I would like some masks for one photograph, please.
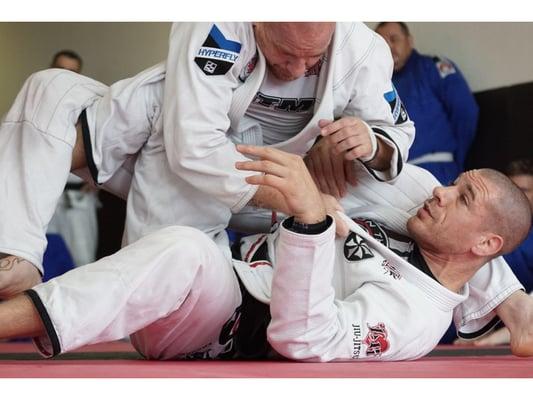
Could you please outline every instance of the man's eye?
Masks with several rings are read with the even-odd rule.
[[[461,199],[462,201],[465,205],[468,205],[468,201],[467,197],[463,195],[462,197],[461,195]]]

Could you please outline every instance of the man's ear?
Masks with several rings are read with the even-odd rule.
[[[499,235],[493,233],[489,233],[483,235],[480,239],[477,244],[472,247],[471,251],[476,255],[482,257],[488,257],[493,256],[499,252],[502,248],[504,244],[504,239]]]

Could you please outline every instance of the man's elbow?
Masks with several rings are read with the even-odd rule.
[[[306,334],[298,335],[291,335],[287,329],[280,330],[268,327],[267,334],[268,341],[274,350],[279,354],[288,359],[305,362],[326,362],[331,361],[332,358],[328,356],[326,351],[321,351],[321,346],[317,346],[305,339]]]

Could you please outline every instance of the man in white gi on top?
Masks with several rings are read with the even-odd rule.
[[[132,343],[141,354],[150,359],[168,359],[234,357],[266,357],[274,352],[290,359],[308,361],[402,360],[419,358],[433,349],[449,325],[453,310],[468,297],[468,280],[489,260],[518,246],[528,233],[531,211],[525,195],[504,175],[491,169],[465,172],[452,187],[434,189],[433,194],[407,223],[408,238],[367,217],[349,221],[351,233],[348,237],[335,239],[335,225],[301,157],[270,148],[240,145],[237,150],[261,160],[237,162],[237,169],[263,173],[245,178],[249,184],[272,187],[281,193],[292,217],[284,221],[276,233],[249,237],[239,249],[245,262],[231,262],[207,235],[191,227],[168,227],[148,235],[111,256],[69,272],[0,304],[0,338],[32,335],[42,355],[51,356],[88,344],[114,340],[131,334]],[[426,172],[415,167],[407,167],[398,179],[425,180]],[[390,209],[400,222],[405,214]],[[261,313],[261,303],[270,303],[270,308],[264,306]],[[367,215],[375,210],[368,206]]]
[[[79,118],[84,128],[84,145],[89,148],[87,164],[96,184],[106,183],[128,157],[137,154],[142,147],[129,193],[124,243],[130,243],[155,230],[168,225],[185,225],[197,227],[212,237],[219,235],[227,225],[232,212],[238,212],[249,203],[280,211],[286,211],[282,196],[273,189],[258,189],[243,180],[248,175],[233,168],[234,162],[247,160],[235,150],[235,143],[271,145],[303,156],[322,131],[338,144],[350,162],[358,157],[380,179],[392,179],[399,173],[414,135],[414,128],[391,85],[392,63],[389,48],[381,37],[360,23],[180,23],[173,26],[167,65],[160,64],[143,72],[134,78],[116,83],[109,89],[88,77],[83,80],[51,70],[30,77],[4,122],[0,142],[1,161],[0,178],[14,184],[0,204],[4,226],[0,228],[0,252],[21,257],[40,268],[46,241],[40,233],[49,221],[49,208],[57,203],[56,192],[64,188],[63,175],[77,137],[73,126]],[[30,287],[40,278],[33,267],[5,263],[7,269],[0,276],[0,295],[3,287],[18,288],[11,293]],[[238,228],[242,230],[252,218],[241,218]],[[52,162],[60,172],[48,177]],[[22,278],[14,276],[16,271],[28,270]],[[263,230],[270,226],[270,211]],[[253,222],[250,229],[256,233],[259,227]],[[22,195],[15,187],[25,185]],[[20,161],[19,153],[30,155]],[[34,201],[35,193],[39,193],[40,201]],[[247,216],[259,213],[254,208]],[[22,211],[14,212],[13,203]]]
[[[132,243],[145,235],[170,225],[187,224],[199,227],[216,240],[229,258],[226,239],[218,225],[225,211],[212,203],[218,200],[207,197],[170,171],[163,135],[161,114],[165,68],[159,64],[133,78],[118,82],[109,88],[91,79],[64,71],[52,70],[34,74],[26,83],[0,129],[0,173],[6,188],[1,199],[0,251],[8,256],[1,259],[0,287],[3,297],[9,297],[36,284],[40,279],[35,267],[39,268],[45,245],[44,232],[69,170],[87,165],[96,183],[105,183],[124,197],[130,188],[131,170],[124,162],[139,153],[128,199],[128,220],[125,244]],[[398,149],[389,139],[378,138],[372,145],[374,135],[360,119],[341,118],[333,123],[318,121],[328,139],[321,142],[337,146],[336,151],[351,161],[347,165],[379,180],[380,172],[370,167],[395,169],[394,177],[402,165]],[[533,307],[520,296],[520,286],[505,264],[501,268],[491,262],[488,272],[474,277],[476,288],[471,304],[464,303],[458,311],[458,326],[470,333],[484,328],[497,313],[500,317],[518,307],[529,310]],[[390,124],[390,133],[402,141],[394,120],[401,126],[410,126],[409,121],[398,122],[407,117],[398,99],[384,108],[375,100],[375,107]],[[222,181],[231,175],[230,181],[256,192],[252,185],[243,183],[249,173],[223,169],[216,170],[185,156],[207,179],[214,179],[213,174],[218,173]],[[423,199],[411,186],[398,185],[399,194],[383,200],[405,210],[419,206]],[[381,194],[371,185],[363,185],[362,180],[357,187],[349,187],[352,192],[345,204],[349,210],[363,196],[370,203],[379,203]],[[315,125],[309,122],[305,133],[282,143],[289,149],[302,141],[312,142],[319,130],[310,133]],[[521,315],[523,323],[516,331],[516,342],[529,338],[528,315],[533,318],[533,313]],[[273,194],[279,201],[273,208],[288,212],[284,197],[272,189],[261,187],[260,192]],[[362,146],[375,158],[365,162],[352,161]],[[354,90],[354,100],[346,98],[347,104],[354,105],[365,90]],[[210,142],[214,152],[219,144],[227,145],[225,136]],[[359,24],[351,24],[346,32],[366,32]],[[365,60],[381,42],[371,40]],[[341,80],[334,91],[343,94],[345,80]],[[257,68],[248,67],[250,80],[261,64],[258,60]],[[370,83],[368,66],[359,71]],[[209,23],[205,35],[211,35],[215,25]],[[76,125],[83,131],[83,139],[76,137]],[[371,110],[363,108],[360,112],[370,119]],[[351,42],[333,41],[343,49]],[[430,182],[424,189],[431,191],[436,182]],[[200,153],[207,157],[211,153],[204,148]],[[190,62],[192,68],[200,68],[195,60]],[[237,160],[249,160],[244,156],[238,155]],[[204,119],[198,119],[198,125],[202,126]],[[348,167],[347,174],[356,173]],[[324,97],[320,104],[328,104]]]

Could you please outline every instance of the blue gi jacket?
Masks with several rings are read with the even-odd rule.
[[[454,162],[436,162],[418,165],[431,171],[443,184],[447,184],[454,180],[460,172],[464,171],[464,164],[467,152],[476,132],[478,113],[478,107],[472,94],[462,74],[452,62],[444,58],[424,56],[413,50],[404,68],[393,75],[393,82],[408,111],[410,117],[415,123],[416,134],[414,143],[410,150],[409,160],[431,153],[442,152],[448,152],[453,154]]]

